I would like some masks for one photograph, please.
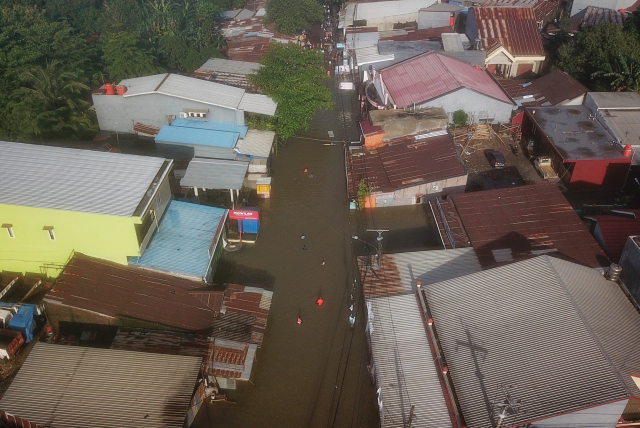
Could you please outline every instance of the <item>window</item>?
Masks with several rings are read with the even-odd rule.
[[[44,226],[43,229],[44,230],[48,232],[49,238],[51,240],[56,240],[56,238],[53,230],[53,226]]]
[[[15,235],[12,228],[12,224],[2,224],[2,228],[8,229],[7,230],[10,239],[11,238],[15,238]]]

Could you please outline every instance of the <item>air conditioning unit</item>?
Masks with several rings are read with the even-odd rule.
[[[180,118],[188,118],[188,113],[186,112],[180,112],[179,115]]]

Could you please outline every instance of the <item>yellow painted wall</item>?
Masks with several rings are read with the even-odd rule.
[[[49,209],[0,204],[0,224],[11,224],[15,238],[10,238],[6,228],[0,229],[0,271],[43,274],[51,278],[57,277],[70,257],[73,251],[123,264],[127,264],[127,256],[138,256],[139,246],[134,225],[141,222],[140,218],[92,214]],[[43,226],[53,226],[55,240],[51,240],[47,231],[43,230]]]

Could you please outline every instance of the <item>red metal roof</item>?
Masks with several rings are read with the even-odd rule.
[[[509,258],[516,261],[547,252],[560,255],[591,267],[605,267],[609,265],[609,260],[555,184],[551,183],[540,184],[453,195],[452,199],[463,225],[476,252],[481,265],[485,269],[506,263]]]
[[[443,33],[454,33],[453,27],[448,26],[446,27],[439,27],[426,29],[408,30],[396,30],[381,32],[379,37],[379,41],[411,41],[434,40],[440,40]]]
[[[202,284],[198,282],[183,279],[133,266],[122,265],[76,253],[54,285],[45,299],[65,305],[79,308],[114,317],[123,316],[157,323],[163,325],[193,331],[206,330],[210,329],[215,312],[189,294],[187,290],[194,289]]]
[[[512,102],[499,86],[487,73],[468,64],[435,52],[430,52],[381,70],[382,79],[395,103],[400,109],[418,103],[429,101],[462,88],[466,88],[480,93],[492,98],[511,104]]]
[[[524,107],[545,106],[554,106],[573,99],[585,94],[589,90],[584,85],[566,73],[560,70],[555,70],[550,73],[534,80],[518,79],[496,79],[502,87],[509,95],[512,99],[517,99]],[[533,96],[530,98],[522,98],[526,96]]]
[[[545,52],[542,43],[542,38],[539,31],[533,9],[525,7],[473,7],[479,35],[488,54],[500,47],[504,47],[512,56],[544,56]]]
[[[534,10],[535,17],[538,22],[544,21],[545,19],[560,3],[556,0],[484,0],[478,5],[484,7],[490,7],[494,6],[505,7],[530,7]]]
[[[605,249],[610,258],[614,263],[618,263],[621,256],[628,237],[635,235],[640,235],[640,219],[637,218],[625,217],[618,215],[596,215],[587,217],[596,221],[599,227]],[[637,210],[629,210],[629,214],[635,216],[640,214]]]
[[[370,124],[368,120],[364,120],[359,122],[361,127],[362,133],[365,136],[377,134],[381,132],[383,132],[383,130],[381,126],[375,126]]]
[[[371,187],[371,193],[383,193],[458,176],[466,175],[467,173],[455,149],[451,136],[448,134],[439,136],[416,140],[414,134],[390,141],[388,145],[382,146],[372,151],[363,151],[349,154],[349,166],[348,171],[350,196],[355,197],[357,190],[358,184],[363,177]]]

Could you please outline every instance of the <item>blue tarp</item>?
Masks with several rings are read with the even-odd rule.
[[[33,338],[33,333],[35,326],[34,318],[35,314],[36,306],[32,304],[28,304],[26,305],[20,305],[16,314],[10,321],[8,326],[10,330],[17,331],[21,333],[26,343],[29,343]],[[13,302],[8,304],[0,304],[2,306],[15,306]]]

